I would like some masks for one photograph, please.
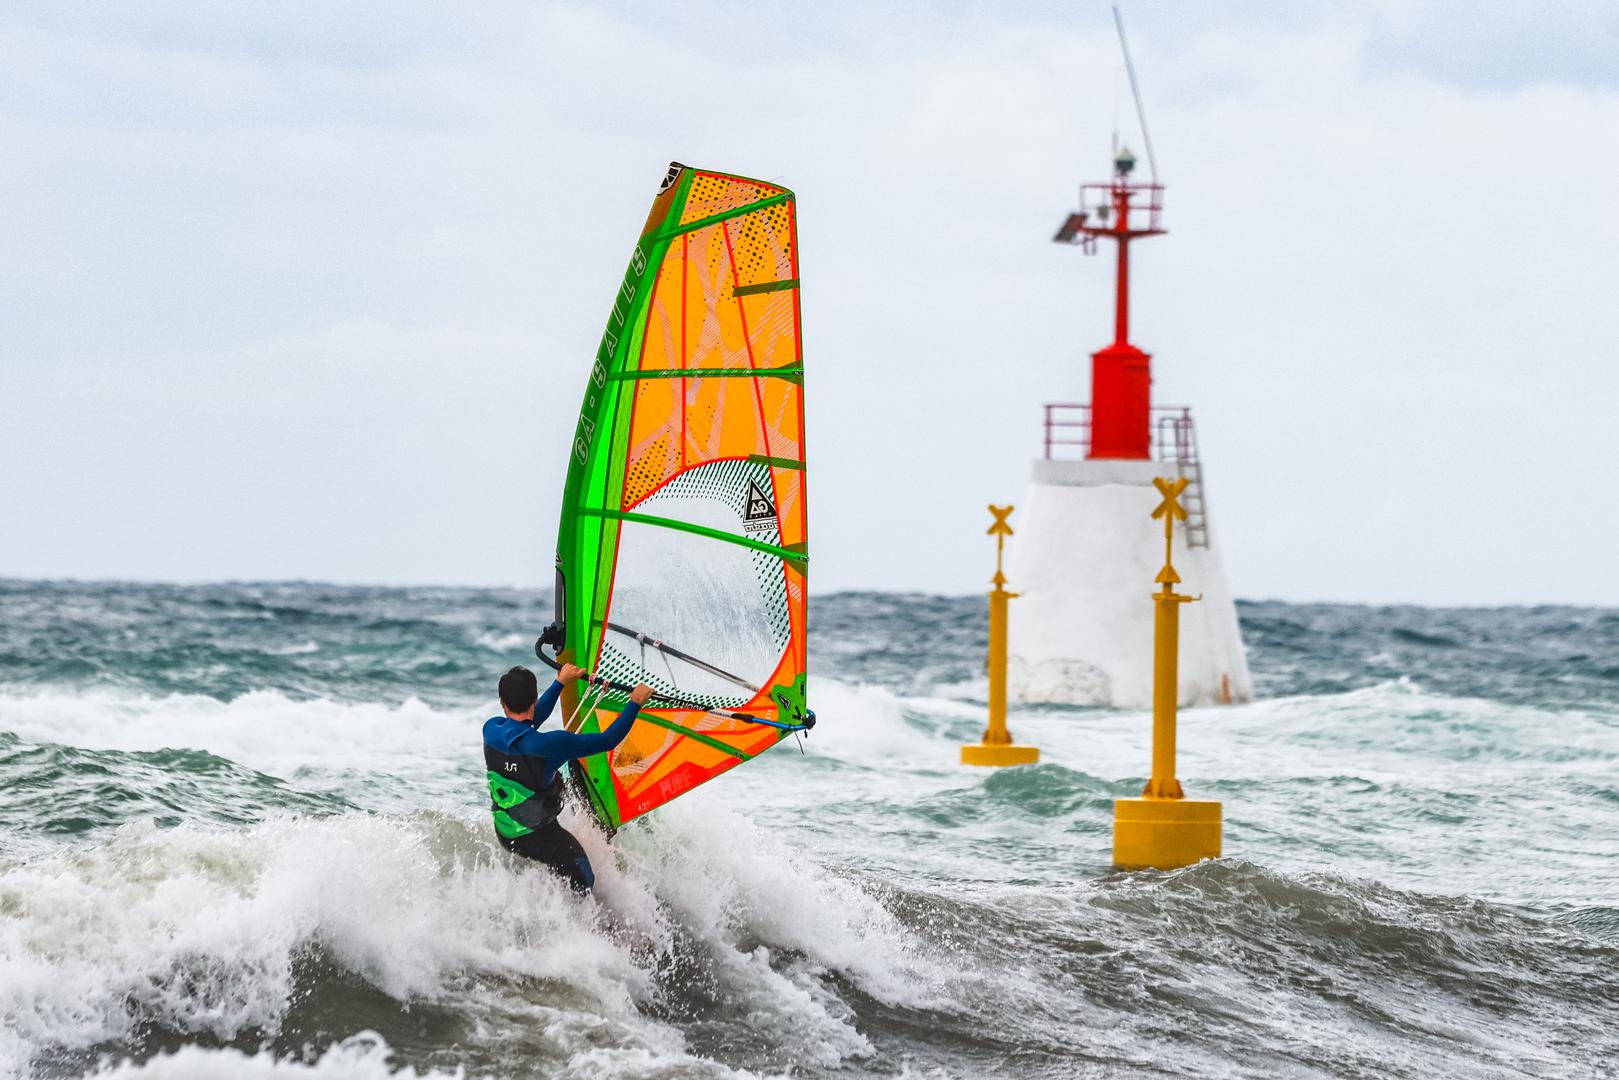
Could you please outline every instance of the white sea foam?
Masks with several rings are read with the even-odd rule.
[[[278,656],[309,655],[319,652],[321,647],[318,643],[311,639],[300,644],[276,648],[268,648],[264,650],[267,654]]]
[[[736,1070],[713,1061],[682,1054],[670,1055],[642,1048],[628,1049],[596,1047],[582,1050],[569,1056],[562,1074],[581,1080],[667,1080],[676,1076],[684,1080],[766,1080],[782,1074],[762,1074],[747,1070]]]
[[[935,724],[917,725],[906,718],[907,709],[935,708],[945,712],[968,715],[971,708],[960,702],[906,698],[886,688],[863,684],[851,684],[827,678],[812,678],[810,699],[819,721],[808,742],[813,751],[868,765],[898,758],[906,761],[918,755],[920,739],[930,741],[938,738]]]
[[[277,1057],[266,1051],[250,1054],[231,1048],[218,1049],[189,1046],[138,1064],[128,1059],[86,1073],[86,1080],[216,1080],[224,1075],[239,1080],[430,1080],[461,1080],[466,1074],[460,1069],[450,1072],[434,1069],[422,1073],[405,1065],[396,1070],[390,1061],[391,1051],[384,1039],[372,1032],[362,1032],[330,1047],[311,1063]]]
[[[1217,708],[1193,710],[1191,722],[1216,724],[1223,737],[1217,745],[1232,759],[1251,758],[1252,743],[1288,737],[1305,770],[1314,766],[1327,773],[1343,771],[1346,757],[1352,757],[1359,774],[1393,778],[1409,774],[1414,762],[1427,762],[1430,769],[1445,769],[1460,761],[1472,762],[1472,769],[1488,769],[1507,762],[1539,761],[1555,765],[1558,772],[1608,773],[1618,755],[1611,719],[1580,710],[1551,710],[1498,701],[1432,693],[1405,677],[1342,693],[1275,698],[1228,710]],[[1224,775],[1244,775],[1251,772],[1236,760],[1227,760]]]
[[[128,1039],[139,1022],[223,1040],[276,1034],[297,992],[297,961],[311,950],[399,1002],[437,1002],[476,1015],[513,1008],[512,986],[549,986],[529,1023],[558,1042],[547,1047],[558,1065],[580,1055],[575,1072],[611,1074],[610,1062],[691,1060],[678,1030],[643,1016],[677,935],[695,939],[740,1016],[760,1026],[791,1058],[831,1066],[872,1049],[823,977],[835,970],[881,1000],[907,1004],[928,999],[935,977],[900,924],[870,894],[821,869],[722,805],[675,804],[654,821],[625,830],[613,847],[574,819],[599,871],[597,900],[574,898],[552,877],[497,850],[481,817],[349,815],[272,821],[233,831],[127,825],[99,845],[0,869],[0,1045],[0,1074],[48,1048],[82,1049]],[[386,1075],[377,1053],[348,1049],[309,1067],[259,1057],[229,1060],[245,1074]],[[116,1075],[191,1076],[226,1062],[199,1051]]]
[[[534,638],[534,634],[513,632],[502,634],[496,634],[486,631],[478,634],[474,639],[476,644],[498,653],[507,653],[515,650],[532,648]]]
[[[312,764],[323,767],[420,765],[425,755],[435,763],[476,750],[479,728],[493,703],[462,708],[434,707],[412,698],[400,704],[338,702],[325,698],[296,700],[276,691],[254,691],[228,701],[195,694],[156,695],[104,690],[70,693],[46,691],[0,693],[0,728],[34,742],[129,751],[152,751],[170,748],[201,749],[258,770],[285,774]],[[918,739],[937,739],[936,723],[918,724],[907,718],[907,711],[955,719],[981,718],[982,706],[946,697],[905,697],[881,687],[822,678],[811,681],[811,698],[821,722],[812,736],[808,748],[850,760],[869,761],[916,754]]]
[[[169,748],[201,749],[262,771],[289,773],[307,764],[325,767],[362,766],[372,770],[380,764],[420,763],[423,754],[440,759],[445,752],[465,754],[469,740],[475,750],[483,710],[434,708],[412,698],[399,705],[336,702],[329,699],[294,700],[276,691],[255,691],[226,702],[208,696],[184,694],[155,695],[101,690],[70,694],[57,691],[0,694],[0,728],[32,741],[101,749],[151,751]]]
[[[388,1042],[374,1032],[361,1032],[332,1046],[311,1061],[276,1056],[267,1050],[251,1054],[232,1048],[219,1049],[190,1046],[139,1063],[126,1058],[86,1073],[83,1080],[216,1080],[227,1075],[235,1080],[480,1080],[493,1074],[431,1069],[420,1072],[407,1065],[394,1065]],[[627,1048],[589,1047],[569,1055],[558,1072],[582,1080],[662,1080],[676,1074],[684,1080],[766,1080],[766,1074],[731,1069],[718,1063],[680,1053],[668,1054],[643,1047]]]
[[[338,818],[285,820],[235,832],[126,826],[102,845],[0,871],[0,908],[12,915],[0,927],[0,1060],[19,1058],[42,1046],[84,1047],[128,1036],[138,1015],[169,1028],[231,1039],[246,1031],[277,1032],[294,991],[294,961],[302,950],[318,946],[333,962],[398,1000],[434,1000],[465,991],[456,980],[465,975],[562,981],[597,1012],[627,1017],[649,980],[624,951],[591,930],[591,912],[546,875],[515,872],[504,856],[494,859],[460,822],[432,817],[409,822],[357,814]]]
[[[821,869],[789,846],[793,835],[790,821],[778,829],[766,829],[714,800],[692,799],[669,804],[641,827],[623,830],[617,843],[622,869],[615,867],[603,897],[622,912],[645,903],[625,900],[640,890],[684,930],[726,947],[715,953],[731,963],[726,976],[748,991],[746,998],[763,1021],[772,1015],[804,1042],[797,1050],[828,1065],[846,1056],[868,1054],[870,1046],[833,1002],[818,998],[820,973],[835,969],[870,996],[893,1006],[939,1007],[947,1002],[946,979],[895,917],[863,889]],[[772,964],[772,950],[799,958],[792,965]]]
[[[1278,764],[1271,748],[1284,741],[1288,747],[1285,771],[1292,776],[1334,776],[1345,772],[1380,780],[1410,775],[1414,762],[1436,771],[1448,770],[1459,760],[1478,761],[1483,768],[1496,761],[1540,758],[1563,769],[1601,773],[1618,757],[1610,719],[1577,710],[1550,711],[1497,701],[1435,694],[1402,677],[1350,691],[1265,699],[1246,704],[1179,709],[1178,751],[1181,776],[1263,780],[1276,775]],[[1020,741],[1040,746],[1043,758],[1100,776],[1142,776],[1150,760],[1151,713],[1107,710],[1013,710],[1008,720]],[[930,714],[945,711],[929,703]]]

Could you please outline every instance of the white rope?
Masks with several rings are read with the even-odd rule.
[[[680,690],[667,654],[662,649],[658,649],[660,656],[662,656],[670,681],[672,687],[677,694]]]
[[[576,731],[577,722],[582,713],[586,712],[587,702],[592,709],[605,695],[606,691],[605,684],[593,688],[594,692],[586,695],[581,695],[580,701],[564,728],[570,732]]]

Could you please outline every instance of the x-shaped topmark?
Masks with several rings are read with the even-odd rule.
[[[1163,497],[1163,502],[1151,513],[1152,520],[1162,519],[1166,513],[1171,514],[1174,520],[1186,520],[1187,514],[1178,501],[1178,497],[1188,484],[1188,478],[1183,477],[1173,481],[1163,478],[1154,478],[1153,483]]]

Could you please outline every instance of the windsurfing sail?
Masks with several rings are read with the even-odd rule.
[[[557,551],[556,618],[535,648],[548,664],[576,663],[601,680],[564,696],[563,707],[588,732],[610,725],[634,683],[648,683],[657,692],[617,750],[585,760],[582,780],[602,824],[614,829],[814,725],[806,700],[807,514],[795,196],[776,184],[673,164],[664,179],[617,294],[587,382],[563,495]]]

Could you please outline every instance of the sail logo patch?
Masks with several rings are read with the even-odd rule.
[[[745,530],[750,532],[767,529],[773,530],[776,524],[776,509],[769,497],[757,483],[750,479],[745,512],[743,517]]]

